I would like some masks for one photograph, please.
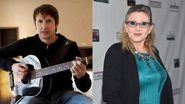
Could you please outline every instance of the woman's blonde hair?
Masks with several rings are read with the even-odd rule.
[[[152,23],[152,15],[150,7],[140,4],[138,5],[133,6],[130,8],[129,9],[126,15],[125,20],[123,24],[122,33],[122,48],[125,49],[130,50],[134,55],[135,49],[129,37],[127,31],[126,33],[125,25],[124,27],[125,22],[127,22],[129,17],[131,13],[136,12],[143,12],[147,14],[149,18],[149,22]],[[155,49],[154,46],[155,34],[153,30],[153,28],[150,33],[148,35],[144,43],[144,46],[149,53],[153,56],[156,57],[154,53]]]

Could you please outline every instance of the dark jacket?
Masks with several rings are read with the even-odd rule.
[[[106,54],[104,62],[103,84],[102,91],[103,100],[109,104],[139,104],[139,94],[140,90],[139,85],[139,81],[137,68],[136,61],[134,56],[131,52],[127,50],[123,50],[122,47],[121,43],[116,43],[109,48]],[[161,95],[161,99],[160,104],[173,104],[173,99],[171,81],[169,75],[167,75],[167,79],[162,90]],[[156,49],[156,56],[158,57],[158,61],[164,66],[162,63],[161,59],[160,59],[158,51]]]
[[[42,42],[39,37],[37,33],[35,36],[30,37],[22,39],[19,40],[7,46],[1,47],[0,50],[0,68],[1,68],[7,71],[11,70],[11,65],[16,62],[13,60],[12,59],[13,57],[20,56],[24,57],[31,54],[36,56],[41,59],[42,58],[46,59],[47,60],[49,65],[48,66],[74,60],[75,58],[75,56],[81,56],[80,52],[75,41],[69,48],[65,55],[65,57],[57,62],[54,60],[53,59],[60,48],[63,43],[68,39],[64,37],[64,36],[60,34],[55,34],[59,37],[57,41],[49,46]],[[51,75],[50,74],[52,81],[52,87],[51,92],[54,93],[60,90],[73,90],[72,81],[71,79],[72,75],[69,69],[66,71],[61,72]],[[84,92],[88,91],[91,85],[91,81],[88,74],[86,72],[86,74],[83,78],[79,79],[75,77],[74,78],[78,89]]]

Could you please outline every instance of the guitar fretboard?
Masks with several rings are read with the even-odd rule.
[[[35,79],[41,77],[49,75],[63,71],[68,70],[73,66],[72,61],[68,62],[66,62],[64,63],[51,66],[37,70],[33,70],[31,73],[31,79]]]

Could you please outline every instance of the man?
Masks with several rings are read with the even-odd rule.
[[[89,98],[78,92],[73,91],[71,76],[73,75],[77,88],[83,92],[88,91],[91,85],[91,81],[86,71],[86,66],[81,62],[80,53],[78,48],[76,42],[71,41],[62,35],[56,33],[59,22],[59,17],[57,9],[53,5],[45,4],[38,7],[34,10],[33,17],[35,25],[36,31],[37,29],[38,34],[27,38],[21,39],[9,45],[0,48],[0,68],[1,68],[7,71],[12,71],[25,85],[29,84],[31,66],[30,68],[28,64],[15,61],[12,57],[20,56],[25,57],[31,54],[32,55],[37,56],[40,60],[44,60],[43,63],[41,61],[42,66],[46,67],[49,66],[73,60],[72,62],[73,66],[68,70],[49,75],[42,78],[47,81],[51,83],[43,83],[43,86],[49,86],[47,93],[42,94],[38,96],[26,96],[37,91],[36,89],[22,90],[25,92],[22,92],[23,97],[18,100],[15,104],[73,104],[90,104],[93,102]],[[44,90],[39,89],[39,93]]]

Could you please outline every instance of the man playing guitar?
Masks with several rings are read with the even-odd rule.
[[[76,42],[70,40],[58,33],[56,33],[59,22],[59,17],[57,9],[53,6],[49,4],[43,4],[35,9],[33,15],[34,22],[36,30],[39,33],[33,36],[18,40],[11,44],[0,48],[0,68],[1,68],[7,71],[11,71],[23,82],[21,82],[24,88],[20,94],[21,98],[15,103],[18,104],[75,104],[92,104],[91,99],[78,92],[73,91],[73,89],[71,77],[73,76],[76,85],[78,89],[84,92],[88,91],[91,86],[91,81],[87,72],[86,71],[86,66],[81,62],[80,53]],[[61,66],[69,70],[60,71],[49,75],[44,74],[42,78],[33,78],[39,80],[35,81],[30,81],[32,77],[36,75],[42,73],[36,70],[42,68],[44,69],[42,71],[46,70],[45,67],[46,67],[66,62],[72,61],[72,66],[70,67]],[[24,62],[15,60],[12,58],[17,56],[30,57],[26,58],[29,62]],[[38,65],[34,66],[30,61],[34,61],[33,63],[40,64],[40,66]],[[56,69],[52,67],[47,72],[52,70],[53,71]],[[34,83],[38,83],[30,85],[30,83]],[[35,73],[32,72],[32,70],[35,70]],[[57,68],[60,69],[61,65]],[[31,56],[35,56],[38,58],[33,57]],[[20,91],[19,89],[16,90]]]

